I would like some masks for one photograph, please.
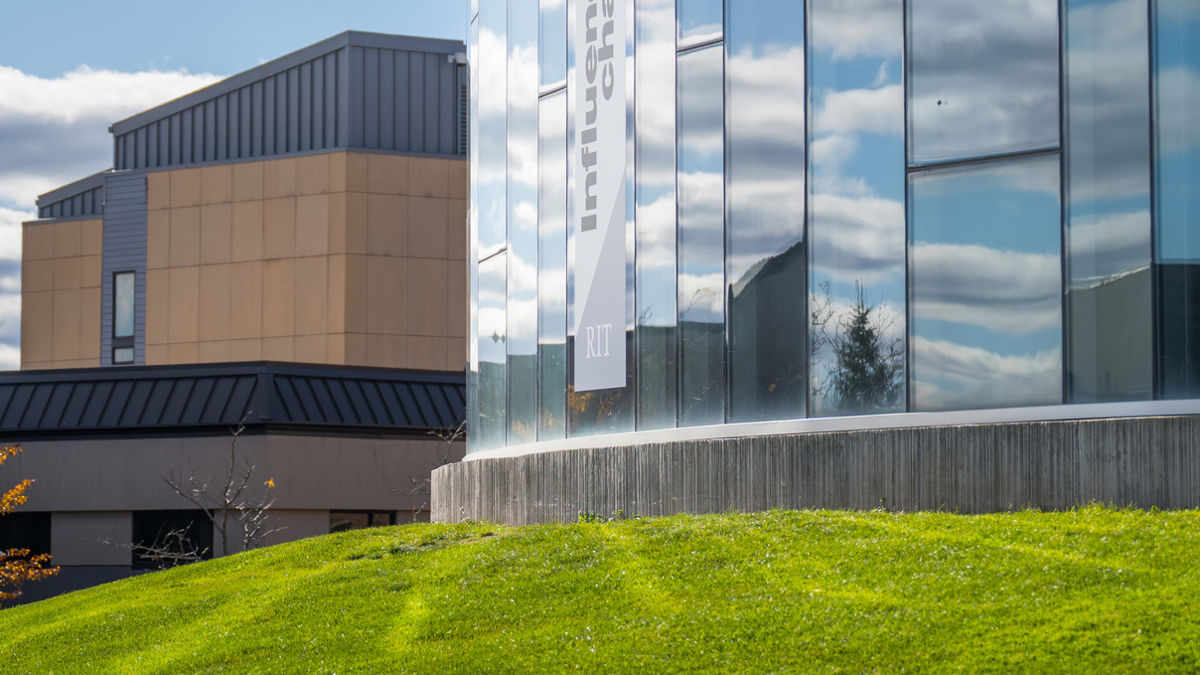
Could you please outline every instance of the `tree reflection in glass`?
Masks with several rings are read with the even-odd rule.
[[[809,82],[810,88],[809,225],[812,265],[810,287],[811,343],[811,415],[822,416],[903,410],[905,268],[903,34],[902,4],[887,0],[811,0],[809,18]],[[845,355],[856,323],[856,309],[861,299],[867,326],[875,327],[878,361],[866,370],[890,373],[890,385],[878,388],[878,396],[862,396]],[[851,11],[856,18],[851,22],[845,19]]]
[[[912,408],[916,410],[961,409],[1061,403],[1062,397],[1059,165],[1057,154],[1018,160],[1005,160],[918,173],[910,177],[910,331]]]

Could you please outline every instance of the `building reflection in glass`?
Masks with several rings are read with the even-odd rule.
[[[636,5],[636,65],[635,120],[637,132],[635,147],[636,161],[636,281],[637,427],[644,429],[676,427],[678,387],[677,353],[675,165],[675,0],[644,0]]]
[[[724,351],[724,133],[722,96],[712,94],[723,90],[723,49],[720,43],[679,54],[677,64],[677,98],[678,311],[680,336],[680,426],[725,422],[726,388]]]
[[[1152,397],[1152,341],[1149,99],[1145,96],[1149,75],[1146,0],[1069,0],[1066,5],[1066,182],[1064,193],[1066,204],[1066,367],[1069,401],[1076,402],[1145,399]]]
[[[726,28],[727,134],[726,166],[728,222],[726,230],[726,273],[729,333],[729,419],[737,421],[804,417],[807,391],[806,250],[804,238],[805,187],[804,4],[785,0],[763,0],[753,3],[729,3]]]
[[[478,448],[485,449],[503,446],[506,440],[506,364],[507,360],[506,333],[506,254],[501,252],[481,262],[478,267],[479,297],[477,345],[479,366],[478,421],[473,431],[477,436]]]
[[[884,0],[854,4],[843,0],[811,0],[809,18],[810,146],[809,207],[812,265],[809,293],[812,337],[811,370],[811,415],[821,416],[904,410],[905,262],[905,187],[903,57],[903,12],[901,4]],[[855,366],[850,338],[860,291],[876,350],[874,360],[863,369]],[[857,19],[851,25],[845,18],[852,6]]]
[[[1200,396],[1200,228],[1196,227],[1200,220],[1200,39],[1200,5],[1190,0],[1158,0],[1155,4],[1155,101],[1156,109],[1155,146],[1157,163],[1155,169],[1157,222],[1155,248],[1159,288],[1159,394],[1166,398],[1192,398]]]
[[[1058,0],[991,0],[984,2],[957,0],[915,0],[909,3],[909,87],[910,159],[914,164],[988,155],[1059,146]],[[847,11],[842,11],[842,30],[862,22],[847,22]]]
[[[917,410],[963,409],[1061,403],[1062,399],[1059,162],[1057,153],[1029,158],[996,161],[914,173],[910,178],[910,344],[912,409]]]
[[[566,414],[566,211],[566,90],[542,98],[539,104],[538,279],[537,285],[538,309],[539,426],[538,437],[542,440],[564,437]]]

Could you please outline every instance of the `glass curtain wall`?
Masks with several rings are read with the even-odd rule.
[[[809,0],[809,118],[809,220],[811,267],[809,294],[809,322],[811,353],[810,415],[822,416],[902,411],[905,406],[905,160],[903,58],[904,13],[902,3],[878,2],[862,4],[846,0]],[[860,33],[841,30],[849,13],[870,30]]]
[[[1143,399],[1152,397],[1152,332],[1150,162],[1149,60],[1147,0],[1068,0],[1065,7],[1065,175],[1066,363],[1068,399],[1073,402]]]
[[[478,357],[478,417],[475,431],[477,446],[482,449],[501,446],[506,443],[507,339],[507,270],[506,247],[508,211],[507,204],[507,3],[493,0],[481,3],[478,19],[477,76],[480,82],[478,101],[478,133],[474,138],[478,168],[476,176],[476,190],[473,194],[475,213],[478,265],[478,308],[476,340]]]
[[[680,384],[679,423],[683,426],[725,422],[726,376],[725,370],[724,235],[724,122],[723,97],[713,93],[723,91],[723,45],[719,42],[680,53],[677,58],[677,121],[678,137],[676,182],[677,186],[678,250],[678,316],[680,335]]]
[[[537,213],[538,247],[537,257],[538,401],[538,439],[545,440],[564,438],[566,431],[566,199],[567,150],[566,145],[566,10],[564,0],[540,0],[539,78],[540,96],[538,107],[538,200]]]
[[[476,201],[471,198],[468,213],[468,302],[469,306],[468,319],[466,398],[467,451],[471,452],[480,449],[478,429],[480,420],[479,389],[478,327],[479,293],[478,263],[479,259],[478,240],[478,216]],[[479,132],[479,62],[478,57],[479,29],[477,0],[472,0],[468,22],[468,58],[470,98],[469,109],[470,140],[468,145],[469,165],[469,191],[472,196],[479,194],[478,168],[479,164],[478,142]]]
[[[1061,226],[1059,145],[1059,10],[1057,0],[1026,0],[1010,3],[963,3],[958,0],[915,0],[909,3],[908,32],[909,289],[910,407],[915,410],[961,409],[1058,403],[1062,401]]]
[[[805,416],[807,392],[807,254],[805,236],[805,98],[804,3],[791,0],[762,0],[751,3],[727,3],[725,27],[727,108],[726,179],[727,198],[726,259],[726,301],[728,305],[729,419],[735,421],[796,418]]]
[[[1188,398],[1200,396],[1200,228],[1196,227],[1200,219],[1200,38],[1200,5],[1192,0],[1156,0],[1154,25],[1155,177],[1156,199],[1155,259],[1158,273],[1158,340],[1159,395],[1165,398]]]
[[[678,397],[675,175],[675,0],[641,0],[635,7],[636,72],[635,85],[635,111],[636,293],[637,425],[639,429],[669,428],[676,426]]]

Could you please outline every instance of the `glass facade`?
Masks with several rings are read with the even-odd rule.
[[[1195,397],[1200,390],[1200,109],[1200,11],[1191,0],[906,0],[761,0],[480,0],[469,31],[472,68],[472,337],[469,382],[469,453],[605,433],[867,414],[982,409]],[[625,342],[623,387],[596,388],[576,377],[578,350],[594,355],[580,318],[597,293],[625,301],[626,326],[604,325],[605,334]],[[604,170],[626,191],[603,216],[613,229],[602,250],[588,248],[580,234],[590,230]],[[588,281],[589,298],[576,298],[577,280],[619,248],[626,272]],[[626,147],[593,146],[596,130],[619,122],[623,105]],[[615,116],[596,111],[614,95]]]

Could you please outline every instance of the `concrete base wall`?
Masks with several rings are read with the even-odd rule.
[[[519,524],[576,520],[581,512],[608,516],[620,510],[625,516],[761,510],[772,508],[811,508],[933,510],[979,513],[1025,508],[1062,509],[1093,501],[1146,508],[1200,507],[1200,415],[948,426],[753,437],[582,449],[460,462],[435,469],[432,480],[433,521],[454,522],[469,519]]]

